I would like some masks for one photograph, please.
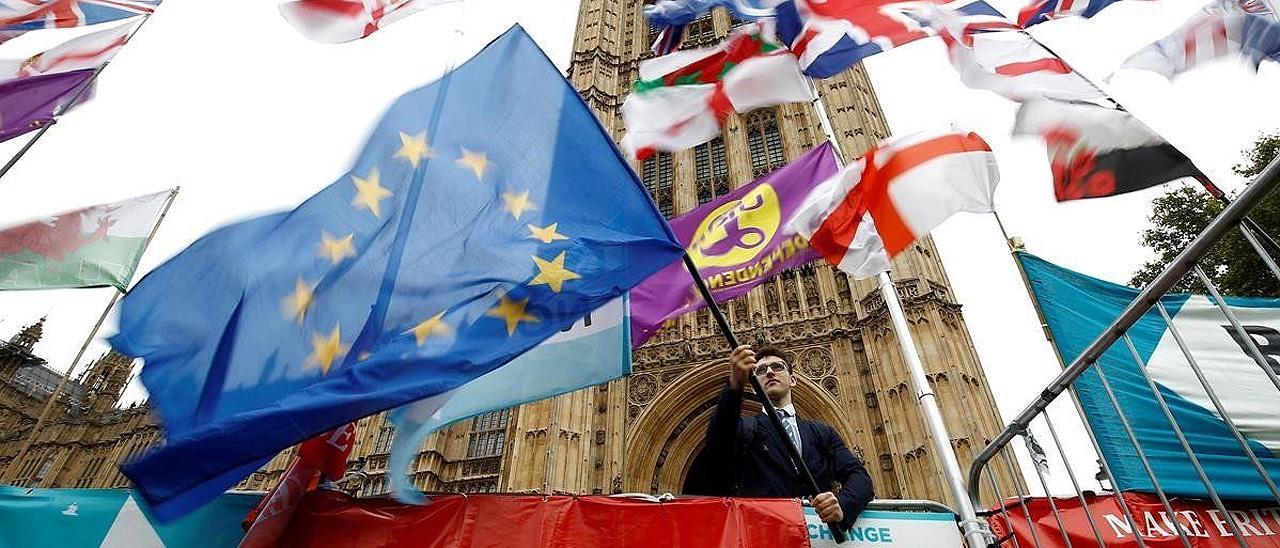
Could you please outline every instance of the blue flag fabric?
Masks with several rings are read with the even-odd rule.
[[[613,143],[572,87],[518,25],[439,81],[402,95],[380,122],[351,171],[290,212],[249,220],[207,235],[144,278],[122,303],[120,333],[110,341],[121,352],[146,359],[141,377],[166,428],[168,444],[123,468],[159,518],[173,519],[214,498],[284,448],[348,421],[450,391],[503,365],[680,257],[681,247]]]
[[[1152,378],[1221,498],[1229,500],[1271,500],[1271,493],[1211,401],[1158,311],[1153,308],[1128,332],[1142,363],[1140,370],[1123,339],[1115,344],[1075,384],[1088,422],[1111,469],[1116,487],[1124,491],[1154,492],[1154,486],[1124,428],[1096,370],[1101,367],[1162,489],[1170,495],[1206,499],[1209,495],[1142,375],[1143,370]],[[1210,299],[1200,295],[1173,294],[1162,297],[1162,302],[1227,412],[1274,481],[1280,485],[1280,418],[1276,413],[1277,389],[1234,334],[1227,319]],[[1137,297],[1138,290],[1085,276],[1026,253],[1018,254],[1057,347],[1065,360],[1072,361]],[[1259,345],[1274,371],[1280,375],[1280,299],[1228,298],[1227,302]]]
[[[428,434],[457,421],[482,414],[604,383],[631,373],[630,320],[625,296],[600,307],[566,330],[548,339],[506,365],[451,391],[394,410],[389,415],[396,428],[388,465],[391,489],[398,501],[421,504],[426,498],[409,480],[410,466]]]

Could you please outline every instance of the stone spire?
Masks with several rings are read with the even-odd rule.
[[[27,327],[10,339],[10,343],[23,349],[29,352],[33,350],[34,344],[42,338],[43,334],[43,326],[48,316],[40,318],[38,322]]]
[[[134,360],[129,357],[112,350],[101,357],[88,368],[79,381],[84,391],[84,402],[90,409],[92,413],[103,413],[115,406],[127,385]]]

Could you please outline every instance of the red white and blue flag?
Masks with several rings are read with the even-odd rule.
[[[1105,8],[1120,0],[1035,0],[1019,12],[1018,22],[1022,27],[1027,27],[1057,18],[1079,16],[1087,18],[1091,18]]]
[[[385,26],[423,9],[439,4],[453,2],[458,0],[291,0],[280,4],[279,9],[283,17],[307,38],[320,42],[339,43],[365,38]]]
[[[965,84],[972,88],[990,90],[1018,102],[1036,98],[1051,98],[1069,101],[1105,102],[1105,94],[1019,27],[1007,21],[984,21],[962,15],[941,7],[930,6],[925,18],[947,45],[950,59]]]
[[[1239,59],[1256,71],[1262,60],[1280,61],[1280,24],[1267,17],[1247,14],[1238,11],[1224,12],[1206,9],[1206,13],[1197,14],[1171,34],[1143,48],[1128,58],[1120,67],[1153,71],[1169,78],[1213,60],[1227,58]]]
[[[775,8],[778,36],[798,57],[805,74],[818,78],[831,77],[870,56],[900,45],[935,34],[921,15],[920,2],[902,2],[898,0],[787,0]],[[993,24],[1005,21],[1003,15],[982,0],[961,0],[949,3],[933,2],[971,19],[972,24]]]
[[[131,17],[151,14],[162,0],[0,0],[0,36],[7,38],[31,30],[54,28],[76,27],[114,21]]]
[[[84,69],[93,69],[110,61],[129,39],[141,19],[96,32],[77,37],[53,48],[24,59],[0,59],[0,81],[16,78],[24,78],[44,74],[52,74]],[[85,97],[77,102],[82,103]]]

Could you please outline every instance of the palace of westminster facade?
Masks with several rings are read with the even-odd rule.
[[[414,465],[414,482],[428,491],[569,493],[678,492],[702,441],[715,401],[727,375],[727,347],[706,310],[676,319],[635,352],[631,376],[587,389],[462,421],[427,438]],[[816,263],[786,272],[723,306],[741,341],[777,345],[788,353],[800,377],[793,396],[800,414],[830,423],[866,462],[880,498],[930,499],[950,503],[896,340],[874,280],[855,281],[824,264]],[[36,354],[42,320],[0,343],[0,483],[50,487],[127,487],[116,466],[162,440],[162,430],[143,406],[116,407],[128,381],[133,360],[113,353],[102,356],[64,390],[51,418],[22,462],[13,462],[58,378]],[[895,261],[893,273],[962,467],[1002,428],[992,395],[932,240],[926,237]],[[802,102],[730,116],[722,137],[691,150],[657,156],[635,166],[664,215],[675,216],[777,168],[826,139],[814,107]],[[619,109],[654,38],[641,13],[641,0],[582,0],[569,78],[609,131],[619,140],[625,130]],[[816,83],[842,150],[852,158],[890,134],[866,71],[860,66]],[[359,421],[352,463],[363,471],[362,496],[385,493],[388,453],[394,431],[381,414]],[[721,9],[689,26],[683,47],[704,47],[720,41],[737,22]],[[294,456],[288,449],[237,487],[252,490],[268,489]],[[1003,495],[1027,491],[1020,478],[1005,469],[996,475]]]

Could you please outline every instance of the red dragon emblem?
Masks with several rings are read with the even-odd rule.
[[[27,250],[42,256],[49,261],[61,261],[68,255],[95,241],[108,241],[108,230],[117,222],[108,214],[118,208],[104,208],[94,207],[59,215],[50,222],[44,221],[36,221],[8,229],[0,232],[0,256],[17,253]],[[84,219],[94,216],[98,214],[97,225],[91,233],[83,228]]]
[[[1055,195],[1058,202],[1085,198],[1111,195],[1116,193],[1116,176],[1113,170],[1100,168],[1096,165],[1097,153],[1082,143],[1081,136],[1076,132],[1060,127],[1050,129],[1044,133],[1044,138],[1051,155],[1050,162],[1054,181]]]

